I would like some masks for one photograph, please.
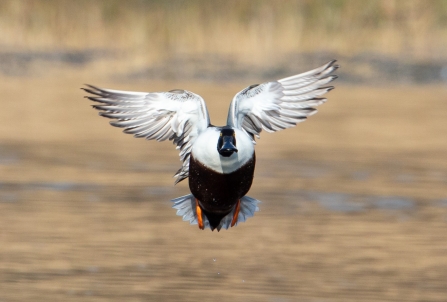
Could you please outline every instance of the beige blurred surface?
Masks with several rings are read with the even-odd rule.
[[[274,1],[147,1],[141,0],[123,1],[5,0],[0,3],[0,302],[33,301],[299,301],[319,302],[370,301],[447,301],[447,113],[446,0],[376,0],[367,2],[352,0]],[[165,91],[177,88],[189,89],[205,98],[213,124],[223,125],[232,96],[250,84],[292,75],[321,65],[333,58],[340,60],[339,78],[317,114],[295,128],[272,134],[263,132],[256,145],[257,163],[254,182],[249,195],[262,201],[259,213],[236,227],[218,232],[202,231],[177,217],[170,200],[189,193],[186,180],[175,187],[173,175],[180,166],[178,153],[170,142],[160,143],[133,138],[110,125],[92,109],[81,88],[84,83],[115,89],[145,91]]]
[[[79,88],[87,76],[83,70],[41,77],[3,78],[1,82],[2,100],[0,139],[0,298],[4,301],[343,301],[445,301],[447,297],[447,206],[447,176],[445,131],[447,124],[446,88],[441,86],[421,86],[369,87],[338,84],[319,113],[295,128],[273,134],[263,133],[257,145],[258,162],[254,184],[249,195],[262,200],[260,212],[243,224],[221,233],[201,230],[182,221],[171,208],[170,199],[188,193],[186,182],[174,187],[172,176],[180,164],[174,147],[168,142],[160,143],[133,138],[108,125],[107,120],[97,116]],[[218,125],[224,122],[229,101],[236,92],[250,83],[216,85],[211,83],[117,82],[97,76],[93,80],[118,89],[151,90],[186,88],[202,95],[207,101],[212,120]]]

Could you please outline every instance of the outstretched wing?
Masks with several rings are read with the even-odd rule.
[[[268,82],[258,85],[252,85],[248,87],[236,94],[230,106],[227,120],[227,124],[236,128],[244,130],[251,135],[258,137],[263,128],[268,132],[273,132],[292,127],[298,123],[303,121],[309,116],[317,112],[315,107],[324,103],[326,99],[320,97],[334,88],[333,86],[324,86],[338,77],[330,74],[339,67],[334,60],[318,68],[307,72],[272,82]]]
[[[180,151],[180,157],[183,164],[175,175],[177,183],[188,177],[189,171],[189,159],[192,145],[197,136],[209,126],[210,122],[208,112],[203,98],[191,92],[183,90],[174,90],[167,92],[158,92],[154,93],[123,91],[99,88],[88,84],[88,88],[82,88],[90,94],[87,98],[101,104],[92,106],[100,111],[100,115],[115,120],[109,123],[114,126],[124,128],[125,133],[132,134],[136,137],[143,137],[149,140],[163,141],[167,139],[172,140]]]

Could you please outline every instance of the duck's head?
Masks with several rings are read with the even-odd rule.
[[[220,155],[224,157],[230,157],[234,152],[238,152],[238,150],[236,147],[236,140],[235,133],[233,129],[225,127],[221,129],[219,138],[217,146],[217,149]]]

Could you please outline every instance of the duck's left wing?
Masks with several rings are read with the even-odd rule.
[[[229,109],[227,124],[233,127],[244,130],[253,136],[259,137],[260,132],[264,129],[268,132],[273,132],[292,127],[298,123],[304,121],[309,116],[317,112],[315,107],[324,103],[327,99],[320,97],[334,88],[326,85],[338,77],[330,74],[338,68],[334,60],[322,66],[313,70],[300,74],[272,82],[268,82],[258,85],[251,85],[235,95]]]
[[[174,90],[167,92],[153,92],[155,93],[125,91],[106,89],[88,85],[88,87],[83,89],[92,95],[86,98],[101,104],[92,106],[100,111],[100,115],[115,120],[109,123],[114,126],[124,128],[125,133],[132,134],[136,137],[143,137],[149,140],[163,141],[167,139],[172,140],[180,151],[179,155],[183,164],[175,175],[176,179],[176,183],[188,177],[189,171],[189,159],[192,145],[197,136],[210,125],[209,115],[203,98],[198,95],[188,91],[182,90]]]

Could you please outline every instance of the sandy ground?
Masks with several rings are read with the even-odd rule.
[[[79,87],[85,82],[113,88],[156,91],[184,88],[202,95],[207,101],[212,121],[216,124],[223,124],[232,95],[252,83],[216,85],[211,83],[121,82],[81,70],[68,74],[58,74],[19,78],[1,78],[0,141],[0,301],[393,301],[447,301],[447,295],[447,116],[446,87],[438,86],[361,87],[338,84],[318,114],[296,128],[273,134],[263,133],[257,147],[258,160],[254,185],[249,195],[262,200],[261,211],[245,223],[224,232],[203,231],[182,221],[171,207],[170,199],[188,193],[186,182],[174,187],[172,176],[180,165],[176,151],[170,143],[149,142],[120,133],[92,110]]]

